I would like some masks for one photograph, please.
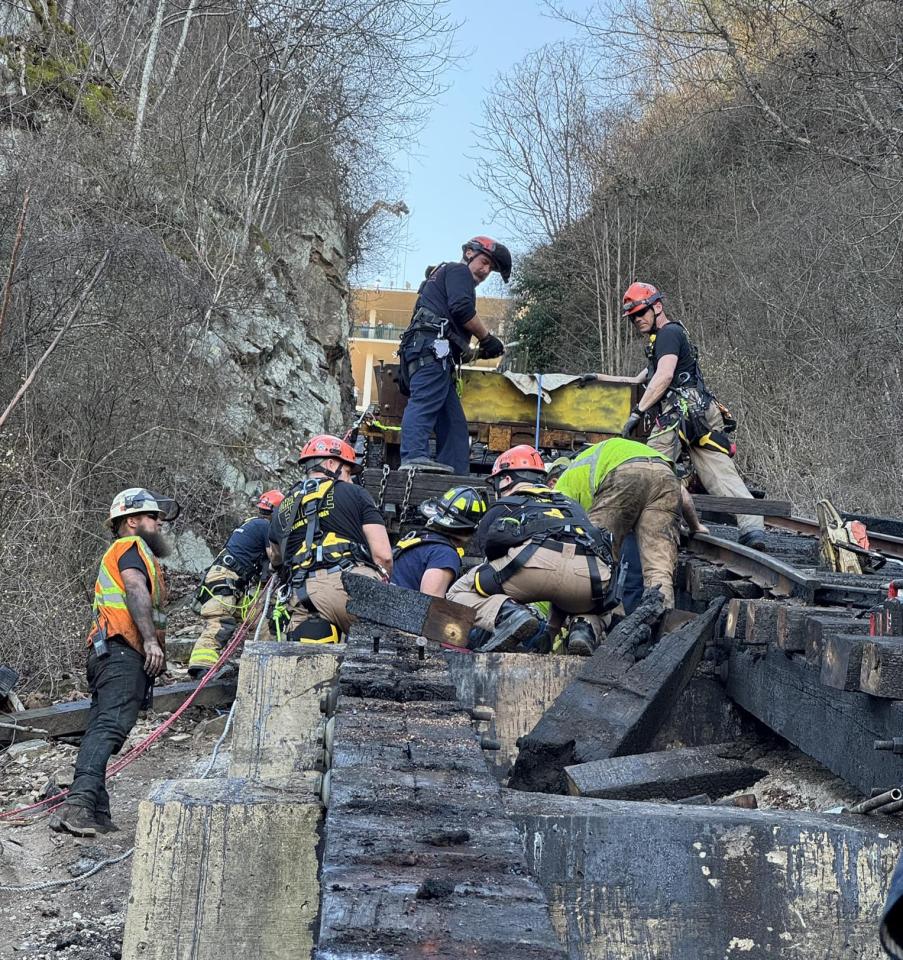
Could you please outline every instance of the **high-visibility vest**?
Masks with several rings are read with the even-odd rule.
[[[134,545],[146,567],[151,586],[151,597],[153,609],[153,621],[162,645],[162,633],[166,626],[166,614],[162,611],[167,594],[162,570],[158,561],[142,538],[136,535],[118,538],[108,549],[101,560],[95,585],[93,606],[94,622],[87,638],[89,646],[99,628],[104,628],[108,637],[119,636],[140,653],[144,652],[141,635],[127,607],[125,585],[119,567],[119,560]]]

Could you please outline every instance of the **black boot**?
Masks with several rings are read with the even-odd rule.
[[[568,655],[581,656],[591,656],[598,647],[598,640],[591,624],[583,618],[576,618],[571,623],[567,637],[566,647]]]
[[[496,620],[495,630],[489,640],[481,647],[479,652],[505,652],[513,649],[536,633],[540,623],[539,618],[532,610],[512,600],[506,600],[500,610]]]

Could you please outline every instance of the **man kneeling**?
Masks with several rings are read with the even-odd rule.
[[[554,637],[567,614],[594,614],[605,606],[611,575],[610,536],[592,526],[585,511],[579,504],[545,486],[546,471],[540,453],[528,445],[519,445],[503,453],[495,462],[490,479],[499,497],[478,527],[475,542],[488,559],[452,585],[447,598],[475,609],[475,625],[492,635],[479,649],[483,652],[510,650],[534,635],[540,626],[538,615],[523,604],[546,600],[552,604],[547,633]]]

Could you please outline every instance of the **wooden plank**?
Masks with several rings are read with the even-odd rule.
[[[864,635],[868,633],[868,621],[850,616],[809,616],[805,622],[805,656],[808,663],[818,666],[821,664],[824,642],[829,636],[841,633],[850,634],[855,633]]]
[[[880,959],[876,928],[896,861],[903,847],[900,824],[891,818],[839,817],[800,811],[759,810],[542,796],[506,791],[505,803],[521,834],[528,865],[546,889],[570,956],[587,960],[653,960],[793,960],[833,958]]]
[[[697,510],[711,513],[785,517],[791,517],[791,505],[789,501],[768,500],[764,499],[728,497],[693,494],[693,500]]]
[[[745,636],[746,628],[746,606],[742,599],[735,598],[729,600],[727,604],[726,611],[724,635],[726,639],[732,640],[741,639]]]
[[[871,696],[903,701],[903,638],[868,638],[863,648],[860,684],[860,689]]]
[[[723,603],[720,599],[695,620],[662,637],[644,658],[636,662],[625,652],[632,637],[614,638],[620,649],[603,646],[588,660],[583,672],[561,693],[533,730],[519,742],[520,750],[509,784],[517,789],[565,792],[564,770],[566,766],[640,751],[648,745],[666,719],[701,658],[705,644],[712,636]]]
[[[4,723],[15,724],[48,731],[40,734],[0,727],[0,743],[46,737],[68,736],[82,734],[86,727],[91,702],[88,698],[43,708],[37,708],[8,715],[0,713],[0,718]],[[235,699],[236,681],[234,677],[212,681],[205,686],[194,703],[200,706],[228,706]],[[197,687],[197,681],[156,688],[154,695],[154,711],[159,712],[170,712],[180,706]]]
[[[736,703],[773,730],[867,795],[872,788],[903,782],[903,756],[872,749],[874,740],[887,740],[899,735],[903,727],[903,704],[854,692],[842,692],[823,685],[817,673],[801,658],[787,655],[773,646],[761,656],[750,650],[733,648],[728,662],[727,691]]]
[[[782,603],[772,600],[752,600],[746,602],[746,630],[744,636],[744,644],[751,646],[763,646],[775,643],[777,634],[777,616]]]
[[[430,597],[422,593],[351,573],[344,573],[342,577],[343,584],[349,595],[348,610],[355,617],[429,639],[458,646],[466,646],[467,637],[475,619],[473,609],[442,598]]]
[[[862,635],[835,634],[828,637],[824,643],[820,673],[821,682],[827,686],[847,691],[860,689],[860,677],[864,644],[866,637]]]
[[[719,744],[705,747],[681,748],[658,752],[604,759],[565,767],[568,793],[575,796],[629,800],[646,800],[662,798],[676,800],[704,793],[713,799],[752,785],[766,775],[767,771],[738,759],[743,751],[733,744]]]
[[[812,616],[821,615],[829,616],[836,615],[840,608],[818,607],[789,603],[785,603],[778,609],[776,625],[776,644],[787,653],[804,653],[806,646],[806,634],[805,627],[807,619]]]

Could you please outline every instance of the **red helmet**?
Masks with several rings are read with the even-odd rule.
[[[622,314],[626,317],[643,312],[657,302],[662,300],[662,293],[653,285],[642,282],[633,282],[624,293],[622,305]]]
[[[313,460],[320,460],[335,458],[350,466],[353,474],[362,473],[363,467],[356,462],[356,455],[352,445],[333,435],[315,435],[305,444],[300,453],[299,458],[300,463]]]
[[[522,444],[511,448],[500,455],[494,463],[490,476],[494,478],[499,477],[504,474],[523,471],[540,473],[545,476],[546,470],[543,460],[539,452],[531,446]]]
[[[509,249],[504,245],[487,236],[478,236],[471,239],[462,245],[462,254],[469,250],[483,254],[488,257],[496,271],[500,273],[505,283],[509,282],[512,266],[512,259]]]
[[[285,497],[283,493],[277,489],[273,489],[265,492],[261,495],[257,503],[258,509],[262,511],[271,512],[280,506]]]

